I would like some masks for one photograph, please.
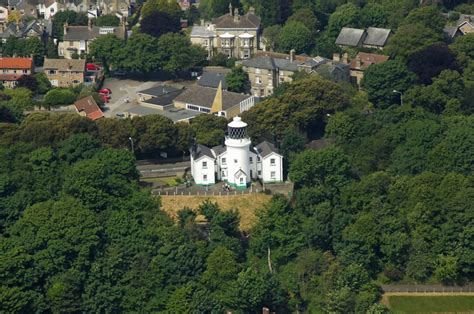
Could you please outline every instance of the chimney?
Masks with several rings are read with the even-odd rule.
[[[296,50],[292,49],[290,51],[290,62],[293,62],[295,59],[295,51]]]
[[[234,22],[238,23],[240,21],[240,17],[238,8],[235,8],[234,11]]]
[[[333,53],[333,61],[339,62],[341,58],[341,55],[338,53]]]
[[[360,69],[361,67],[361,60],[359,56],[357,54],[355,61],[355,68],[356,68]]]
[[[349,63],[348,60],[348,54],[346,51],[343,55],[342,60],[343,63],[347,64]]]
[[[63,28],[64,26],[63,33],[63,34],[67,34],[68,26],[68,22],[65,22]]]
[[[270,310],[266,307],[263,307],[262,312],[262,314],[270,314]]]
[[[255,8],[251,6],[249,9],[248,13],[251,14],[255,15]]]
[[[90,17],[88,20],[88,29],[91,30],[92,30],[92,20]]]
[[[233,12],[232,11],[232,5],[230,1],[229,4],[229,13],[231,16]]]

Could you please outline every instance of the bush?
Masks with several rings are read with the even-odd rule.
[[[48,92],[45,97],[44,102],[47,107],[52,107],[64,105],[69,105],[75,102],[76,98],[75,94],[70,90],[68,89],[53,89]]]

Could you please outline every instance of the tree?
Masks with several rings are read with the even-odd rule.
[[[86,14],[77,13],[74,11],[65,10],[67,11],[61,11],[57,12],[54,16],[52,30],[52,36],[61,40],[63,39],[64,24],[67,23],[70,25],[87,25],[88,21]]]
[[[329,38],[334,40],[338,35],[340,31],[343,27],[355,27],[359,26],[360,19],[359,14],[359,9],[352,3],[348,3],[337,7],[336,11],[330,15],[327,30]]]
[[[101,62],[107,71],[111,66],[117,66],[120,60],[120,54],[123,49],[125,45],[125,41],[112,34],[107,34],[107,35],[99,37],[90,43],[89,50],[89,55],[93,57],[94,60]]]
[[[17,81],[17,86],[20,87],[28,88],[30,90],[34,92],[37,88],[37,82],[34,76],[30,75],[22,75]]]
[[[116,67],[130,72],[136,72],[145,74],[154,72],[160,69],[163,63],[157,51],[160,51],[160,47],[158,43],[158,39],[147,34],[138,33],[128,39],[126,46],[118,51],[116,55],[119,59],[116,63]]]
[[[436,76],[446,69],[456,70],[458,68],[455,57],[448,47],[444,45],[430,45],[414,53],[408,57],[407,62],[408,68],[413,72],[418,75],[419,81],[423,84],[430,84],[432,78]]]
[[[240,65],[239,65],[232,68],[231,72],[229,72],[226,76],[226,80],[229,92],[230,91],[240,93],[245,93],[249,92],[250,88],[250,84],[249,80],[248,75],[243,69],[244,68]]]
[[[442,43],[442,34],[435,31],[421,24],[404,24],[398,28],[397,32],[390,39],[385,50],[390,54],[405,58],[422,49],[430,45]]]
[[[76,98],[75,94],[70,90],[68,89],[58,89],[60,88],[51,90],[45,95],[44,102],[46,106],[51,107],[59,106],[64,105],[69,105],[75,102]]]
[[[155,37],[159,37],[164,34],[169,33],[175,33],[180,31],[180,20],[178,16],[173,16],[161,11],[153,11],[142,19],[140,23],[140,28],[141,32],[151,35]]]
[[[312,45],[312,33],[303,23],[294,21],[288,21],[283,27],[278,37],[278,44],[277,48],[281,51],[288,52],[293,49],[298,53],[309,52]]]
[[[439,255],[437,261],[435,271],[435,275],[438,280],[444,284],[454,284],[457,280],[459,276],[458,258],[454,256],[449,256]]]
[[[272,51],[275,50],[278,45],[278,38],[282,28],[281,25],[276,24],[278,25],[274,25],[266,27],[263,31],[263,37],[265,45],[268,49]]]
[[[422,25],[425,27],[430,29],[436,33],[440,34],[443,30],[445,23],[445,18],[441,14],[441,12],[437,6],[432,5],[430,6],[423,6],[412,10],[404,20],[402,25],[417,24]]]
[[[331,147],[320,151],[306,150],[295,156],[290,166],[289,177],[294,182],[297,187],[308,186],[325,185],[332,188],[339,188],[348,183],[350,176],[350,167],[347,156],[338,148]]]
[[[149,1],[146,1],[144,5],[142,6],[141,10],[141,14],[142,18],[146,18],[146,17],[154,12],[159,11],[167,14],[172,17],[179,17],[181,13],[181,10],[177,2],[170,0],[153,0]]]
[[[388,18],[389,14],[384,6],[380,4],[374,3],[369,3],[363,7],[360,13],[361,25],[365,27],[386,27],[388,23]]]
[[[392,91],[395,90],[404,92],[415,83],[416,77],[414,73],[410,72],[406,66],[402,62],[395,60],[390,60],[383,63],[371,65],[367,69],[364,74],[364,77],[362,81],[362,85],[368,93],[369,99],[376,106],[380,108],[385,108],[397,102],[397,95]]]
[[[55,59],[59,57],[58,54],[58,50],[56,45],[53,40],[53,39],[50,38],[47,43],[46,48],[46,56],[51,59]]]
[[[451,49],[456,53],[457,57],[461,64],[465,64],[469,62],[470,61],[474,60],[474,53],[472,49],[472,48],[474,44],[474,36],[472,33],[468,33],[463,36],[458,36],[455,40],[450,46]]]
[[[119,26],[120,24],[120,20],[116,15],[110,14],[105,14],[107,15],[102,15],[96,18],[95,25],[98,26]]]
[[[316,34],[319,26],[319,23],[311,8],[307,7],[299,9],[295,12],[288,18],[287,22],[299,22],[303,24],[314,34]]]
[[[191,122],[191,128],[194,132],[197,143],[209,146],[215,146],[221,144],[225,135],[225,131],[227,126],[227,121],[225,118],[212,115],[205,114],[201,114],[194,118]]]

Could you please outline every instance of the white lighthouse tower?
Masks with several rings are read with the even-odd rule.
[[[227,180],[229,184],[240,188],[248,185],[251,181],[250,162],[249,164],[250,154],[250,149],[251,141],[247,134],[247,123],[243,122],[240,117],[234,117],[232,122],[228,123],[228,133],[225,139],[225,145],[227,149],[228,166],[227,171]]]

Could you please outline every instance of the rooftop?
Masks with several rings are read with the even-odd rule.
[[[361,52],[359,52],[356,57],[356,58],[352,59],[350,65],[351,69],[357,69],[364,70],[369,66],[372,64],[377,64],[382,63],[388,60],[390,56],[376,54]],[[361,60],[360,61],[360,67],[357,66],[357,59]]]
[[[211,158],[214,158],[214,156],[211,149],[204,145],[199,144],[195,144],[197,145],[191,147],[191,153],[194,160],[196,160],[204,156],[207,156]]]
[[[190,36],[193,37],[215,37],[216,35],[215,31],[206,26],[193,26],[191,32]]]
[[[199,85],[205,87],[209,87],[216,88],[218,87],[220,82],[222,82],[222,87],[225,91],[227,88],[226,74],[221,73],[209,72],[205,71],[200,78],[197,83]]]
[[[205,107],[211,109],[217,90],[217,89],[208,87],[196,86],[192,86],[187,89],[181,94],[175,98],[175,101],[198,106]],[[233,107],[243,101],[253,96],[250,95],[246,95],[227,91],[222,92],[223,107],[223,111]]]
[[[64,41],[72,41],[89,40],[97,38],[97,37],[109,34],[113,34],[120,38],[125,38],[125,30],[123,26],[113,27],[108,27],[110,26],[105,27],[93,26],[92,27],[86,26],[66,26],[67,30],[64,35]]]
[[[185,121],[190,119],[200,114],[199,112],[191,110],[184,109],[172,108],[162,110],[157,108],[152,108],[139,105],[127,110],[129,114],[141,116],[157,114],[164,116],[168,118],[174,122]]]
[[[345,28],[342,28],[337,38],[335,43],[336,45],[353,46],[358,46],[361,42],[362,41],[364,36],[365,36],[365,31],[362,29],[349,28],[343,27]]]
[[[145,103],[154,105],[163,106],[171,105],[173,104],[173,100],[185,90],[179,89],[181,90],[174,90],[160,96],[154,97],[143,102]]]
[[[219,17],[215,18],[212,22],[216,28],[234,28],[255,29],[260,27],[261,19],[254,14],[249,12],[244,15],[242,15],[235,19],[233,14],[228,13]]]
[[[0,68],[3,69],[31,69],[33,65],[33,61],[32,58],[28,58],[4,57],[0,57]]]
[[[103,117],[104,116],[102,111],[92,96],[88,96],[77,101],[73,104],[78,112],[84,112],[88,118],[95,121],[96,120]]]
[[[279,154],[279,152],[277,148],[271,143],[267,141],[264,141],[262,142],[256,146],[256,148],[259,154],[264,158],[270,154],[272,153],[276,153]]]
[[[382,28],[369,27],[367,30],[367,36],[362,44],[366,45],[384,47],[391,33],[391,30]]]
[[[45,59],[44,62],[43,68],[46,69],[56,69],[60,71],[78,71],[83,72],[85,69],[86,60],[82,59]]]
[[[171,86],[163,85],[159,85],[143,90],[139,91],[136,93],[143,94],[144,94],[157,97],[162,96],[169,93],[178,91],[180,89]]]

